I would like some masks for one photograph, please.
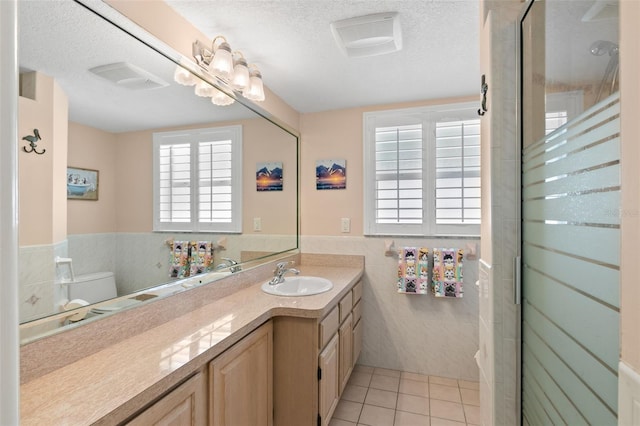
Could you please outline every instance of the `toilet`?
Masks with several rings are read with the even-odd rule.
[[[69,300],[80,299],[92,304],[117,297],[117,290],[113,272],[98,272],[94,273],[81,275],[76,276],[74,280],[68,284],[68,294]]]

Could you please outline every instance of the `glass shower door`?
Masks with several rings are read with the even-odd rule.
[[[521,24],[522,239],[522,419],[524,425],[617,425],[617,366],[619,357],[620,161],[619,95],[617,91],[618,48],[617,43],[617,12],[597,10],[604,2],[583,1],[541,0],[532,2]]]

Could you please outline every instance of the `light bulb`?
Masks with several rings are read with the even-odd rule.
[[[195,94],[198,96],[205,97],[209,97],[213,96],[213,95],[215,88],[208,83],[202,80],[201,80],[197,82],[195,89]]]
[[[231,80],[233,73],[233,60],[230,45],[225,41],[218,45],[216,49],[212,60],[209,66],[211,70],[215,73],[220,77],[224,79]]]
[[[197,80],[195,76],[190,72],[184,68],[178,65],[174,73],[174,80],[178,83],[185,86],[192,86],[196,84]]]
[[[250,86],[246,88],[243,94],[246,98],[255,101],[264,101],[265,97],[262,79],[261,73],[256,69],[252,69],[250,76]]]
[[[223,92],[217,89],[213,88],[213,91],[211,100],[213,104],[221,106],[227,106],[232,104],[236,101],[235,100]]]
[[[233,77],[232,86],[235,90],[242,91],[250,85],[250,75],[246,60],[242,57],[240,57],[235,61]]]

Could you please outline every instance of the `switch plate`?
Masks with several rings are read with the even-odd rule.
[[[349,233],[350,231],[350,219],[348,218],[341,218],[341,232],[344,233]]]
[[[254,218],[253,219],[253,230],[257,232],[261,231],[261,219],[260,217],[256,217]]]

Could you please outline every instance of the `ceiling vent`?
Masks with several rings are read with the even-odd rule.
[[[608,19],[617,19],[619,14],[618,9],[618,2],[609,0],[596,0],[594,3],[584,15],[582,18],[582,22],[587,22],[598,21]]]
[[[146,90],[164,87],[170,85],[158,77],[134,65],[124,62],[120,62],[91,68],[89,71],[121,87],[131,90]]]
[[[331,23],[330,27],[336,41],[341,50],[349,57],[357,57],[372,56],[390,53],[401,50],[402,46],[402,38],[398,12],[389,12],[369,15],[341,20]]]

